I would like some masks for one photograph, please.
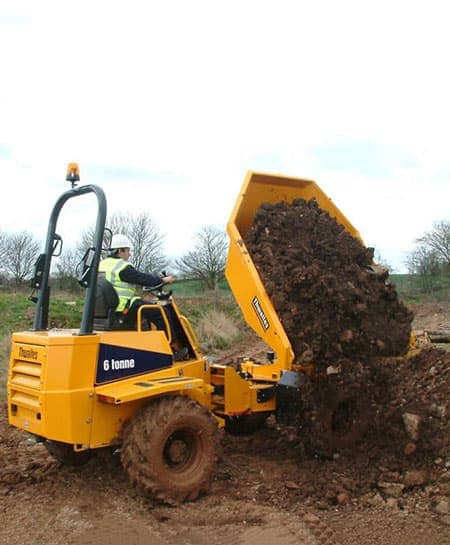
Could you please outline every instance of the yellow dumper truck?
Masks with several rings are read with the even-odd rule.
[[[157,289],[149,307],[160,312],[167,331],[142,329],[140,315],[133,330],[116,313],[112,286],[97,281],[97,274],[103,248],[107,208],[104,192],[96,185],[77,186],[77,170],[73,167],[68,176],[73,187],[61,195],[51,212],[45,248],[36,263],[33,285],[38,292],[33,329],[13,334],[8,379],[8,412],[10,424],[32,434],[45,443],[49,451],[62,462],[72,464],[83,463],[97,448],[119,447],[124,470],[138,487],[162,501],[174,504],[194,499],[208,490],[218,456],[220,428],[260,424],[274,412],[281,421],[287,421],[293,406],[292,400],[308,370],[294,364],[293,350],[244,243],[244,238],[261,203],[313,198],[354,236],[359,237],[359,233],[313,181],[248,171],[227,226],[230,242],[226,273],[231,289],[247,323],[271,349],[265,362],[246,360],[237,366],[213,364],[201,351],[200,344],[187,318],[181,314],[172,295]],[[53,329],[48,327],[50,292],[49,282],[52,259],[60,254],[61,237],[55,232],[60,212],[67,201],[93,192],[97,199],[98,209],[93,245],[86,252],[79,281],[86,289],[83,313],[79,329]],[[185,347],[185,359],[175,359],[172,347],[174,338]]]

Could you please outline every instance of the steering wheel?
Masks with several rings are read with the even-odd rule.
[[[167,285],[162,282],[154,286],[143,286],[142,290],[144,294],[149,293],[154,293],[158,299],[167,299],[173,294],[172,290],[166,291],[168,292],[163,291],[163,288]],[[167,276],[165,272],[163,270],[163,277]]]

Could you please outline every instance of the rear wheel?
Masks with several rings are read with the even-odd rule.
[[[262,412],[260,413],[254,413],[237,417],[225,417],[225,430],[232,435],[251,435],[263,427],[267,419],[271,414],[266,412]]]
[[[181,396],[174,396],[159,399],[144,407],[138,412],[124,431],[121,458],[123,466],[130,479],[137,487],[161,501],[175,506],[184,501],[195,500],[199,495],[208,492],[218,456],[219,442],[217,423],[210,411],[187,397]]]
[[[62,464],[70,466],[80,466],[85,464],[92,458],[93,454],[92,450],[76,451],[73,449],[73,445],[66,443],[48,440],[44,442],[44,443],[49,453]]]

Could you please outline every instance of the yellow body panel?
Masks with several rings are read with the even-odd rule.
[[[74,444],[76,449],[95,448],[116,442],[122,425],[138,409],[151,398],[162,395],[181,393],[190,397],[207,407],[211,407],[210,369],[205,359],[199,358],[177,363],[172,363],[170,347],[164,333],[160,331],[125,331],[103,332],[80,336],[77,330],[52,330],[44,332],[23,332],[13,334],[8,383],[8,403],[10,424],[47,439]],[[97,362],[100,367],[102,362],[99,358],[101,346],[115,346],[140,351],[160,354],[169,362],[166,367],[110,381],[105,380],[96,386]],[[156,386],[145,387],[150,383]]]
[[[91,448],[99,447],[117,442],[123,424],[143,405],[150,399],[163,395],[183,394],[187,395],[204,406],[211,408],[210,370],[204,359],[178,363],[170,368],[113,382],[95,387],[95,398],[93,410],[92,429],[90,444]]]
[[[276,356],[274,363],[260,368],[259,372],[262,377],[279,376],[281,369],[290,369],[294,356],[290,342],[278,317],[245,244],[244,240],[252,224],[256,212],[263,203],[291,202],[298,197],[307,200],[315,198],[321,208],[325,210],[348,230],[354,236],[361,239],[360,234],[314,181],[275,175],[252,172],[248,172],[228,223],[227,228],[230,239],[230,245],[226,268],[226,277],[247,323],[273,350]]]
[[[113,403],[117,405],[145,398],[150,396],[153,397],[176,391],[180,391],[197,388],[203,388],[204,384],[203,380],[197,378],[191,377],[164,378],[156,381],[151,374],[132,379],[122,380],[117,384],[113,383],[102,386],[96,388],[96,394],[107,403]]]
[[[220,385],[224,386],[223,395],[216,408],[226,416],[235,416],[253,413],[275,411],[275,396],[265,401],[258,400],[258,392],[272,387],[275,383],[275,381],[264,384],[256,383],[242,378],[233,367],[224,365],[214,364],[213,369],[212,383],[216,385]]]

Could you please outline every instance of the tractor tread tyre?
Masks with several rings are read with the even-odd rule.
[[[225,417],[225,431],[231,435],[237,436],[246,435],[250,435],[258,431],[264,426],[267,419],[270,415],[270,413],[263,412],[265,413],[255,413],[238,417]]]
[[[216,420],[209,410],[185,396],[171,396],[158,399],[140,409],[123,432],[123,439],[121,451],[121,459],[124,469],[132,483],[145,493],[164,503],[176,506],[184,501],[194,500],[202,494],[208,492],[219,453],[219,434]]]
[[[81,466],[87,463],[92,458],[93,454],[92,450],[76,451],[74,450],[72,445],[65,443],[56,441],[46,440],[44,444],[50,454],[58,461],[64,465],[71,466]]]

